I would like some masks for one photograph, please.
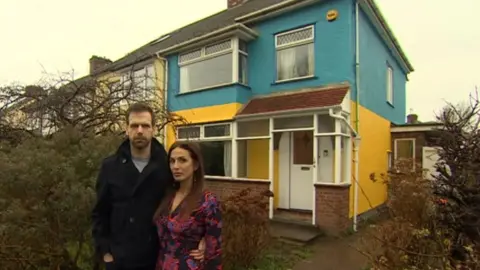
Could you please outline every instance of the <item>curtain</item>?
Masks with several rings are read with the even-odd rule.
[[[231,176],[232,162],[232,146],[230,141],[225,141],[224,144],[224,158],[223,162],[224,164],[224,168],[225,176]]]
[[[296,48],[289,48],[291,49],[286,49],[279,51],[278,56],[278,80],[282,80],[297,77],[296,56]]]

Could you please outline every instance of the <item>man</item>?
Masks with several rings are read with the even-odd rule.
[[[162,144],[153,138],[155,118],[153,110],[145,104],[138,103],[133,105],[128,109],[126,118],[127,126],[126,133],[128,137],[120,146],[115,154],[105,159],[102,163],[96,186],[97,194],[97,201],[92,212],[93,230],[92,230],[97,252],[106,264],[107,270],[154,270],[159,248],[157,232],[152,220],[155,211],[161,201],[168,186],[173,184],[173,177],[170,171],[166,152]],[[203,240],[198,250],[193,250],[191,254],[197,259],[203,260]]]

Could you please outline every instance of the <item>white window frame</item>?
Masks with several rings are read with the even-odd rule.
[[[177,141],[225,141],[230,140],[233,138],[232,133],[232,123],[230,122],[224,122],[220,123],[215,123],[201,124],[191,125],[181,126],[177,127],[176,138]],[[220,126],[225,126],[223,125],[228,125],[229,133],[231,135],[225,136],[219,136],[205,137],[205,127]],[[199,127],[200,129],[200,136],[197,138],[180,138],[178,137],[179,131],[183,128],[191,128],[193,127]]]
[[[393,106],[394,102],[394,85],[393,83],[394,79],[393,68],[389,65],[387,65],[386,76],[386,100],[389,104]]]
[[[302,45],[311,44],[315,44],[315,26],[313,25],[303,27],[279,33],[275,35],[275,51],[276,53],[280,50],[296,47]],[[282,45],[278,45],[278,39],[283,36],[302,31],[307,29],[311,29],[312,33],[311,38],[303,40],[293,42]],[[275,78],[276,82],[283,82],[299,80],[314,77],[315,71],[315,60],[314,63],[313,69],[311,75],[304,76],[300,77],[278,80],[278,72],[277,68],[278,64],[278,59],[276,56],[275,67]],[[313,56],[315,59],[315,53],[313,50]]]
[[[149,100],[155,97],[150,93],[150,89],[148,89],[148,80],[154,80],[154,91],[158,90],[157,89],[156,80],[156,70],[154,64],[149,64],[139,68],[121,74],[120,79],[120,83],[123,87],[125,92],[128,89],[133,80],[134,85],[136,80],[135,73],[141,71],[144,75],[144,79],[139,85],[144,91],[139,95],[140,99],[145,100]],[[149,75],[149,70],[153,72],[152,78],[148,77]],[[121,104],[125,104],[127,102],[124,100],[122,100]]]
[[[232,54],[232,81],[228,83],[217,85],[213,85],[195,89],[190,90],[186,92],[179,92],[180,94],[189,93],[222,86],[237,83],[244,85],[246,84],[239,81],[239,69],[240,59],[239,54],[245,55],[247,58],[247,66],[248,64],[248,53],[240,49],[240,42],[246,42],[240,40],[237,36],[232,38],[226,39],[213,43],[207,45],[200,48],[183,53],[178,55],[178,63],[179,69],[185,66],[196,63],[208,60],[217,57],[228,54]],[[230,48],[217,52],[209,54],[206,54],[206,48],[228,41],[230,41]],[[196,52],[200,55],[190,59],[182,62],[182,56]],[[248,83],[248,76],[247,81]]]
[[[415,170],[416,156],[416,139],[414,138],[396,138],[398,139],[394,139],[394,158],[396,162],[398,159],[398,149],[397,145],[398,141],[412,141],[413,145],[413,149],[412,158],[413,159],[412,170]]]
[[[231,122],[223,122],[221,123],[215,123],[201,124],[181,126],[177,127],[176,140],[181,142],[190,141],[194,141],[199,143],[204,142],[230,142],[229,146],[233,148],[233,136],[232,132],[233,130],[233,126]],[[205,133],[204,131],[205,127],[220,126],[222,125],[228,125],[229,132],[229,136],[219,136],[205,137]],[[191,138],[179,139],[178,137],[179,131],[183,128],[189,128],[191,127],[200,127],[200,136],[197,138]],[[234,152],[230,151],[231,155],[230,159],[231,163],[230,166],[232,169],[232,176],[225,176],[205,175],[210,178],[227,179],[233,179],[233,166],[237,166],[234,163],[234,157],[233,159]]]

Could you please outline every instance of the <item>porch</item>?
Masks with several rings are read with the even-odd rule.
[[[353,143],[355,132],[350,124],[350,102],[348,88],[324,89],[290,93],[253,99],[240,110],[232,124],[232,178],[254,181],[262,179],[268,181],[270,190],[276,195],[269,202],[269,217],[274,220],[330,228],[345,227],[349,220]]]
[[[269,218],[275,221],[287,222],[314,227],[321,227],[334,230],[342,230],[347,228],[350,218],[352,171],[353,154],[358,153],[353,145],[356,134],[350,124],[350,110],[351,106],[349,86],[342,84],[320,88],[301,90],[269,95],[252,99],[240,109],[232,121],[201,123],[178,128],[177,140],[198,140],[201,146],[209,188],[223,198],[245,187],[250,187],[253,192],[260,193],[266,190],[271,190],[275,196],[268,202]]]

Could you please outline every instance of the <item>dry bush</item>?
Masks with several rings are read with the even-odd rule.
[[[374,227],[362,238],[361,252],[368,257],[373,268],[378,270],[415,269],[450,269],[445,267],[450,265],[448,258],[451,245],[447,230],[437,223],[437,208],[442,206],[434,197],[431,181],[424,179],[421,170],[412,170],[413,161],[409,160],[397,164],[396,172],[383,177],[384,183],[388,186],[389,194],[389,199],[386,206],[389,215],[389,219]]]
[[[261,256],[262,252],[269,243],[270,237],[269,230],[268,207],[268,198],[274,195],[269,190],[261,194],[255,194],[249,189],[245,189],[233,195],[222,201],[221,206],[224,225],[222,229],[223,249],[223,261],[225,269],[235,269],[241,267],[249,267]]]

